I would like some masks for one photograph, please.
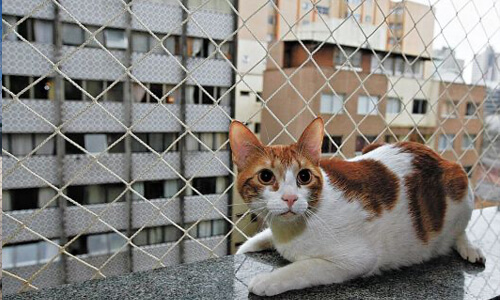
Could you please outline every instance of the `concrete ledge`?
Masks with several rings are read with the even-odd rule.
[[[257,295],[248,295],[247,285],[254,275],[264,272],[269,272],[288,263],[273,252],[263,252],[246,255],[229,256],[193,263],[102,279],[67,285],[35,292],[30,292],[4,297],[7,299],[168,299],[258,299]],[[471,264],[464,261],[456,253],[398,271],[389,271],[380,276],[357,279],[346,283],[312,288],[300,291],[290,291],[272,299],[364,299],[369,298],[428,299],[491,299],[500,293],[500,271],[498,267],[500,260],[498,252],[500,240],[494,239],[482,239],[481,248],[486,252],[487,260],[485,267]],[[491,230],[500,223],[500,212],[496,212],[496,208],[488,208],[481,212],[475,211],[475,218],[480,214],[490,221],[487,229],[481,225],[476,230]]]

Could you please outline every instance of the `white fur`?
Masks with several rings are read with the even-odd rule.
[[[400,199],[392,210],[383,212],[382,216],[366,221],[370,214],[356,201],[348,202],[340,191],[330,184],[327,174],[323,172],[324,183],[321,200],[315,216],[307,216],[307,225],[305,231],[293,239],[285,243],[280,243],[273,239],[271,230],[267,229],[253,237],[241,246],[236,254],[254,251],[258,251],[269,248],[272,244],[281,255],[293,263],[269,273],[261,274],[252,279],[249,285],[249,291],[259,295],[275,295],[289,290],[298,289],[319,285],[343,282],[352,278],[377,274],[386,269],[392,269],[419,263],[448,252],[454,246],[462,257],[472,262],[484,262],[484,257],[481,252],[470,244],[464,232],[473,208],[473,196],[470,190],[465,201],[454,201],[448,200],[444,226],[441,231],[426,244],[419,240],[413,227],[409,213],[407,196],[405,191],[403,178],[411,171],[412,154],[401,152],[396,146],[386,145],[351,160],[373,159],[381,162],[400,178]],[[288,170],[284,181],[277,192],[268,189],[264,192],[263,197],[271,214],[278,215],[288,211],[286,203],[280,199],[284,192],[295,193],[300,197],[292,207],[292,211],[298,214],[306,210],[308,193],[305,188],[298,188],[294,180],[298,170]]]

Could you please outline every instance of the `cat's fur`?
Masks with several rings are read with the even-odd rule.
[[[371,145],[362,155],[346,161],[333,158],[321,158],[321,147],[324,127],[322,119],[316,118],[306,129],[297,143],[289,146],[264,146],[242,123],[235,121],[230,126],[230,140],[234,162],[238,169],[237,188],[245,202],[256,212],[265,217],[268,228],[251,238],[238,249],[238,254],[274,248],[291,263],[270,273],[260,274],[252,279],[248,287],[250,292],[260,295],[274,295],[290,290],[342,282],[357,277],[378,274],[383,270],[392,269],[419,263],[448,252],[454,247],[464,259],[474,263],[484,263],[485,259],[481,251],[470,244],[464,231],[470,218],[473,207],[473,197],[466,174],[458,164],[444,160],[436,153],[424,145],[409,142],[390,145]],[[301,185],[297,173],[304,169],[310,170],[311,183]],[[263,184],[263,168],[272,171],[275,180]]]

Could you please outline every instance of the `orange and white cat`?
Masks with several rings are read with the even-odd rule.
[[[321,157],[324,124],[321,118],[316,118],[305,130],[297,143],[287,146],[265,146],[242,123],[235,121],[231,124],[229,136],[234,162],[238,169],[237,188],[242,197],[252,210],[265,216],[268,228],[246,241],[238,250],[238,254],[274,248],[285,258],[293,263],[269,273],[259,274],[250,281],[248,288],[254,294],[271,296],[291,290],[342,282],[357,277],[378,274],[383,270],[392,269],[419,263],[447,253],[454,247],[464,259],[474,263],[484,263],[485,259],[481,251],[470,243],[465,232],[473,207],[473,197],[466,174],[460,165],[445,160],[431,149],[418,143],[404,142],[391,145],[370,145],[362,155],[349,160]]]

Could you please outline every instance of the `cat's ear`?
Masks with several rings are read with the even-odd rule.
[[[318,164],[321,156],[321,149],[323,140],[324,132],[324,123],[322,118],[318,117],[311,122],[304,131],[298,141],[297,144],[299,151],[307,156],[313,163]]]
[[[247,160],[250,156],[253,151],[258,151],[263,148],[262,144],[256,136],[242,123],[238,121],[233,121],[230,126],[229,133],[229,138],[231,150],[232,151],[233,161],[239,169],[243,169],[248,162]]]

